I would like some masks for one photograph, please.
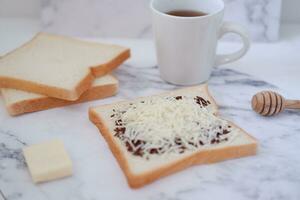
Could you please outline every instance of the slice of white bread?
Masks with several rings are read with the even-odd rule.
[[[12,88],[46,95],[52,97],[68,100],[77,100],[83,92],[90,88],[95,77],[99,77],[109,72],[118,66],[130,56],[130,50],[125,47],[115,45],[95,43],[46,33],[38,33],[32,40],[15,50],[3,56],[0,60],[0,87],[5,88]]]
[[[118,89],[118,80],[111,75],[106,75],[96,79],[93,83],[91,88],[84,92],[78,100],[74,101],[70,101],[59,99],[38,94],[14,89],[6,88],[2,88],[1,91],[7,109],[10,115],[14,116],[32,112],[44,110],[52,108],[59,107],[93,100],[100,99],[107,97],[112,96],[116,94]]]
[[[232,123],[226,121],[231,128],[231,132],[235,135],[233,140],[224,143],[220,143],[209,146],[205,148],[200,148],[193,151],[186,151],[181,154],[157,155],[148,159],[137,156],[130,152],[125,144],[116,136],[115,129],[116,127],[115,122],[112,118],[112,111],[130,105],[136,105],[137,102],[142,103],[142,101],[146,101],[153,97],[145,97],[130,101],[125,101],[113,104],[90,108],[89,113],[89,118],[98,128],[100,132],[108,144],[111,150],[126,176],[129,185],[133,188],[137,188],[163,177],[193,165],[218,162],[229,159],[237,158],[256,154],[257,145],[257,141],[243,130]],[[192,97],[197,95],[210,102],[206,106],[206,112],[212,112],[215,117],[217,114],[217,106],[215,102],[208,92],[207,85],[198,86],[187,88],[165,93],[154,97],[163,98],[168,97],[174,97],[183,95]],[[174,121],[176,117],[174,113]]]

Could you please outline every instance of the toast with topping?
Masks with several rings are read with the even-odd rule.
[[[213,163],[229,159],[244,157],[256,154],[257,145],[257,141],[243,130],[234,124],[219,117],[217,113],[218,109],[214,100],[208,92],[207,84],[168,92],[160,95],[140,98],[92,108],[90,108],[89,113],[90,120],[96,125],[108,144],[111,150],[125,174],[130,187],[137,188],[145,185],[158,179],[193,165],[200,164]]]
[[[67,37],[44,33],[38,33],[33,39],[17,49],[7,54],[0,59],[0,88],[11,88],[46,95],[50,97],[73,101],[78,99],[82,93],[91,87],[93,81],[96,77],[100,77],[106,74],[116,68],[130,56],[130,52],[128,48],[115,45],[89,42]]]
[[[96,79],[93,83],[91,88],[84,92],[78,100],[74,101],[68,101],[47,96],[28,92],[14,89],[4,88],[0,89],[3,97],[5,105],[10,115],[14,116],[48,109],[53,108],[60,107],[93,100],[100,99],[107,97],[112,96],[116,94],[118,89],[118,80],[111,75],[106,75]]]

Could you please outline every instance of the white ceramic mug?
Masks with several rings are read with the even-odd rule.
[[[207,81],[211,73],[212,67],[231,62],[240,58],[248,51],[250,44],[247,33],[242,27],[234,23],[228,22],[223,22],[224,4],[223,0],[152,0],[150,7],[153,15],[153,26],[156,46],[157,58],[161,77],[168,82],[180,85],[191,85]],[[237,52],[225,55],[216,55],[216,50],[218,39],[228,32],[234,33],[240,36],[244,46]],[[169,15],[165,13],[176,10],[184,10],[201,11],[208,15],[192,17],[185,17]]]

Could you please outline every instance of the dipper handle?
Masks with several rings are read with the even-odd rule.
[[[300,109],[300,100],[285,100],[285,108],[294,109]]]

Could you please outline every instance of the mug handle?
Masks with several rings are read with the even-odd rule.
[[[219,38],[220,38],[227,33],[234,33],[240,36],[242,40],[243,44],[243,47],[239,50],[236,52],[224,55],[217,55],[216,58],[216,66],[217,66],[235,61],[237,60],[246,54],[250,47],[250,40],[247,31],[241,26],[237,24],[230,22],[224,22],[221,27],[219,34]]]

